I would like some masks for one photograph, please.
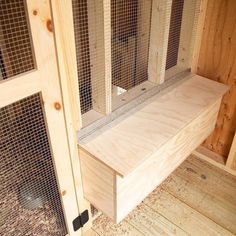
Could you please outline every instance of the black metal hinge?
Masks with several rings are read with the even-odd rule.
[[[78,217],[73,220],[73,223],[72,221],[74,231],[76,231],[82,227],[84,226],[84,224],[88,222],[89,218],[88,210],[85,210],[85,211],[81,213]]]

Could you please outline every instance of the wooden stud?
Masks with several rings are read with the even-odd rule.
[[[191,67],[191,72],[196,74],[197,72],[197,67],[200,51],[202,37],[205,20],[206,14],[206,12],[208,0],[201,0],[199,13],[197,25],[196,32],[195,40],[193,49],[193,53]]]
[[[151,25],[150,39],[149,52],[148,73],[149,81],[158,84],[165,82],[164,81],[167,52],[169,32],[170,21],[172,0],[163,1],[161,0],[153,0],[152,10]]]
[[[226,166],[230,168],[231,169],[236,170],[236,135],[235,133],[231,148],[230,149],[230,150],[226,164]]]
[[[94,110],[101,113],[105,115],[111,113],[111,31],[110,4],[110,0],[87,0],[88,14],[89,39],[91,74],[92,97],[93,105]]]
[[[200,4],[201,0],[185,0],[184,2],[182,20],[181,26],[180,39],[178,57],[177,66],[184,69],[189,68],[191,68],[193,53],[194,48],[194,44],[196,41],[196,33],[198,33],[199,34],[197,39],[200,40],[199,36],[200,36],[202,24],[198,26],[199,15],[200,9]],[[203,18],[200,22],[204,21],[204,16],[202,13],[201,16]],[[204,13],[205,11],[201,12]]]
[[[29,17],[29,21],[31,29],[37,68],[38,77],[40,81],[43,102],[45,115],[45,120],[47,124],[49,139],[53,156],[57,178],[60,192],[66,191],[66,194],[61,199],[66,223],[69,234],[73,235],[74,233],[72,222],[79,214],[73,176],[71,160],[71,155],[68,144],[67,127],[65,123],[65,110],[64,109],[68,104],[63,102],[61,91],[60,76],[59,78],[54,36],[54,29],[52,20],[50,0],[41,1],[35,0],[27,0],[27,8]],[[35,14],[36,8],[38,13]],[[78,234],[82,231],[79,229]]]
[[[6,106],[17,101],[26,97],[34,94],[41,91],[41,88],[39,75],[37,71],[32,71],[34,72],[28,72],[9,78],[11,79],[5,80],[1,80],[0,83],[1,92],[0,97],[0,107]]]
[[[56,47],[57,57],[59,68],[60,78],[60,82],[63,99],[65,114],[66,125],[72,165],[74,180],[75,188],[77,197],[78,207],[81,214],[85,209],[90,209],[89,203],[84,199],[83,194],[81,175],[80,168],[80,162],[78,154],[77,141],[77,132],[80,127],[81,129],[81,120],[80,103],[78,94],[79,88],[78,89],[77,69],[74,30],[73,23],[72,1],[63,1],[51,0],[52,13],[53,17],[53,22],[55,33]],[[91,226],[91,220],[83,227],[83,232],[92,227]],[[68,40],[70,43],[68,44]]]
[[[149,47],[150,26],[152,13],[152,0],[141,0],[143,1],[138,1],[138,7],[137,12],[138,10],[137,28],[136,51],[137,49],[136,56],[136,70],[135,75],[136,73],[135,82],[136,84],[140,84],[140,83],[145,81],[147,76],[147,69],[149,53],[148,47]],[[155,28],[157,28],[156,25]]]

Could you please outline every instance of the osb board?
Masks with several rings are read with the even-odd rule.
[[[158,187],[133,211],[118,225],[113,222],[103,215],[100,216],[93,222],[92,235],[101,235],[105,236],[112,235],[175,235],[234,235],[236,231],[234,222],[236,221],[236,177],[231,175],[216,167],[192,155],[168,178],[164,181],[162,185]]]
[[[198,64],[197,73],[210,79],[226,84],[230,86],[230,90],[224,97],[220,110],[217,123],[215,130],[204,143],[204,146],[213,151],[227,158],[236,128],[236,13],[236,0],[220,0],[216,1],[212,0],[208,0],[205,25],[204,27]]]

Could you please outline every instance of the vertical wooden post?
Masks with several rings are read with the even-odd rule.
[[[226,166],[230,168],[231,169],[236,170],[236,132],[232,143],[232,144],[228,157],[226,164]]]
[[[110,0],[87,0],[88,14],[89,40],[90,55],[91,73],[92,99],[93,105],[94,110],[101,113],[105,115],[111,113],[111,31],[110,4]]]
[[[152,10],[151,25],[150,41],[149,50],[149,56],[148,71],[149,81],[154,83],[159,84],[164,82],[165,71],[167,52],[169,32],[170,23],[171,11],[172,0],[168,0],[164,1],[160,0],[153,0]]]
[[[150,28],[151,18],[152,12],[151,14],[152,6],[152,1],[150,0],[141,0],[139,1],[138,2],[138,6],[137,33],[137,44],[136,49],[137,47],[136,60],[136,76],[135,80],[138,84],[145,81],[146,79],[147,73],[147,69],[149,53],[148,49],[149,45]]]
[[[179,51],[178,56],[178,60],[177,65],[182,68],[186,69],[187,68],[191,68],[193,60],[193,56],[195,53],[195,60],[197,56],[197,50],[199,51],[200,50],[196,48],[199,47],[199,41],[201,41],[201,35],[203,27],[202,24],[204,23],[205,15],[206,4],[206,0],[200,1],[202,0],[185,0],[184,3],[182,20],[180,38]]]
[[[65,117],[69,144],[71,156],[71,160],[74,178],[75,188],[77,197],[78,207],[81,214],[85,210],[90,208],[89,203],[84,199],[83,195],[82,182],[80,168],[80,163],[78,154],[77,139],[77,132],[80,127],[81,129],[81,119],[80,102],[78,94],[79,89],[78,86],[77,70],[75,41],[74,30],[73,18],[72,1],[62,0],[58,2],[57,0],[51,0],[54,30],[55,34],[56,47],[57,59],[59,67],[61,89],[62,93],[65,112]],[[91,227],[91,221],[86,224],[83,230],[85,230]]]
[[[206,13],[207,6],[208,0],[201,0],[199,14],[197,24],[196,35],[194,44],[193,49],[193,53],[191,67],[191,72],[196,74],[197,72],[197,67],[199,56],[201,44],[203,31],[205,21]]]
[[[37,1],[39,0],[27,0],[27,7],[33,42],[37,68],[36,73],[37,73],[37,77],[40,81],[41,92],[43,101],[43,105],[51,149],[53,156],[53,160],[55,167],[55,171],[57,179],[66,223],[69,235],[73,235],[74,231],[72,222],[79,214],[77,198],[75,191],[74,175],[72,167],[71,158],[72,154],[68,137],[73,137],[69,129],[70,127],[66,125],[66,122],[70,122],[67,115],[67,120],[65,120],[68,103],[64,103],[61,91],[60,76],[58,68],[58,63],[62,63],[58,59],[56,55],[54,26],[53,23],[51,7],[51,0]],[[76,232],[80,236],[81,230]],[[66,78],[61,78],[62,80]]]

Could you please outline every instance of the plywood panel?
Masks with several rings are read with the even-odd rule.
[[[174,138],[169,140],[165,145],[157,151],[153,157],[149,159],[139,168],[126,177],[124,178],[117,176],[117,184],[116,188],[117,200],[117,216],[116,221],[120,221],[122,219],[137,205],[157,186],[162,183],[163,180],[168,177],[172,171],[178,167],[184,160],[204,139],[214,128],[217,115],[219,109],[220,99],[206,111],[179,132]]]
[[[236,1],[232,0],[218,0],[220,1],[209,0],[207,8],[205,25],[203,31],[203,35],[199,57],[197,73],[210,79],[226,84],[230,86],[230,90],[224,97],[220,110],[216,128],[212,135],[205,141],[204,146],[221,155],[227,157],[230,149],[236,128],[236,60]]]
[[[128,114],[100,129],[98,131],[82,140],[80,146],[86,150],[105,164],[109,166],[122,176],[129,174],[144,162],[160,148],[165,143],[174,137],[177,133],[214,103],[225,93],[227,87],[198,76],[194,76],[176,88],[165,94],[155,96],[135,110]]]
[[[109,168],[98,161],[81,149],[79,149],[79,153],[81,164],[81,168],[83,184],[83,188],[84,194],[86,199],[96,207],[103,210],[110,218],[115,218],[115,205],[114,188],[115,190],[114,181],[114,172]]]

